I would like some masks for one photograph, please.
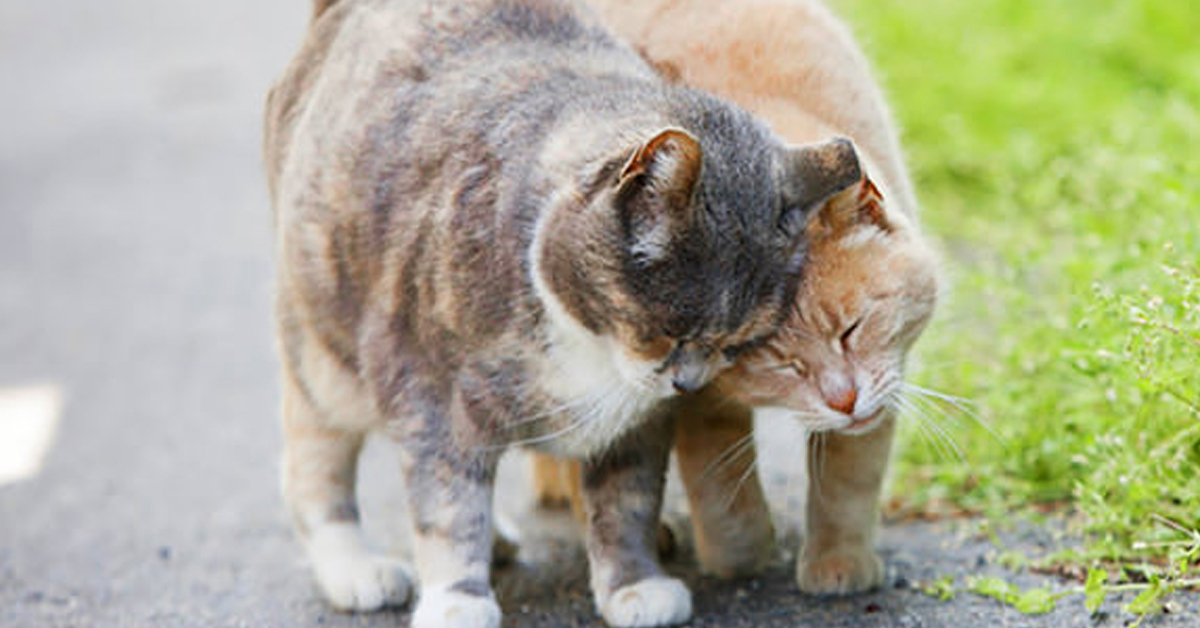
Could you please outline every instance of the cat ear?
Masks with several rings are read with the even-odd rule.
[[[779,224],[790,233],[797,233],[812,210],[835,194],[849,187],[863,178],[863,173],[854,144],[848,139],[839,137],[828,141],[791,148],[787,153],[784,192],[786,200]]]
[[[702,162],[702,151],[698,140],[686,131],[676,128],[666,128],[640,146],[623,166],[618,184],[623,187],[637,183],[659,195],[681,195],[689,199],[700,173]]]
[[[890,232],[892,228],[891,222],[887,218],[884,208],[882,194],[868,176],[864,175],[857,196],[857,209],[855,217],[859,224],[870,224],[886,232]]]
[[[676,229],[690,222],[695,188],[702,168],[703,153],[698,140],[682,129],[666,128],[642,144],[625,163],[618,179],[617,203],[630,247],[636,256],[647,258],[660,258]]]
[[[868,176],[864,175],[857,185],[839,193],[832,198],[819,210],[819,222],[834,233],[839,233],[856,226],[871,225],[885,232],[892,232],[892,225],[884,211],[882,194]]]

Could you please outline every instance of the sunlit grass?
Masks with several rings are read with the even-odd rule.
[[[1157,555],[1172,529],[1156,523],[1156,514],[1194,530],[1200,525],[1200,199],[1200,13],[1190,1],[913,0],[886,4],[870,0],[838,0],[834,6],[853,23],[890,94],[922,201],[924,225],[942,244],[949,289],[938,320],[922,340],[914,382],[967,399],[992,432],[977,427],[967,413],[950,406],[944,423],[962,452],[961,462],[915,432],[909,433],[897,463],[899,497],[919,506],[938,499],[990,513],[1049,502],[1062,503],[1089,540],[1085,555],[1129,560]]]

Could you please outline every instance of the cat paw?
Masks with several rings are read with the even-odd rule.
[[[373,553],[365,545],[361,532],[356,525],[328,525],[314,532],[308,545],[309,557],[320,589],[331,604],[339,610],[365,612],[378,610],[386,606],[401,606],[408,602],[413,592],[414,576],[403,562]]]
[[[405,563],[387,557],[368,555],[358,555],[326,560],[315,569],[319,586],[328,600],[335,608],[345,611],[368,612],[391,606],[402,606],[410,600],[413,578]]]
[[[875,552],[868,548],[844,548],[839,550],[829,551],[815,557],[809,558],[802,555],[797,564],[796,575],[800,591],[811,594],[847,594],[865,591],[878,586],[883,580],[883,563]]]
[[[450,587],[434,587],[423,590],[411,622],[411,628],[499,628],[501,623],[501,610],[490,591],[483,595],[475,595],[454,590]]]
[[[692,601],[690,592],[682,582],[676,579],[663,577],[653,577],[615,590],[604,600],[600,602],[599,609],[606,622],[615,628],[643,628],[678,625],[687,621],[692,617]]]

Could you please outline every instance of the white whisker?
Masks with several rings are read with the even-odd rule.
[[[905,395],[897,395],[895,399],[897,407],[900,409],[902,416],[911,417],[916,420],[916,424],[926,439],[935,449],[941,457],[963,459],[961,451],[953,439],[936,421],[926,415],[924,411]]]
[[[581,396],[564,402],[532,416],[507,425],[503,429],[517,429],[535,422],[557,418],[567,415],[569,421],[567,425],[552,432],[489,446],[487,450],[493,450],[532,445],[548,442],[569,435],[596,422],[605,404],[610,403],[614,393],[621,395],[619,405],[623,407],[629,392],[620,382],[614,382]],[[587,429],[582,430],[587,433]]]
[[[934,420],[949,422],[956,429],[962,429],[962,424],[959,418],[948,413],[946,409],[932,399],[918,394],[910,397],[910,401],[926,411],[928,417]]]
[[[909,382],[903,382],[905,392],[931,402],[935,400],[948,405],[964,415],[981,427],[992,437],[1003,445],[1007,444],[1006,439],[989,424],[974,407],[976,404],[970,400],[923,387]],[[942,413],[946,411],[941,408]]]
[[[700,475],[699,480],[704,481],[714,474],[720,472],[730,465],[735,463],[749,452],[753,452],[754,446],[754,434],[752,432],[738,439],[707,464]]]
[[[728,511],[731,509],[737,497],[745,483],[756,471],[758,463],[757,459],[750,463],[735,485],[731,493],[726,499],[723,505],[723,510]]]

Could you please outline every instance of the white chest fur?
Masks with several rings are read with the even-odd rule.
[[[663,391],[671,389],[655,379],[654,365],[630,360],[611,337],[596,335],[575,321],[543,281],[537,261],[539,246],[535,239],[532,268],[534,290],[545,309],[548,328],[549,354],[536,378],[540,389],[555,402],[543,424],[553,428],[542,430],[536,441],[549,451],[574,457],[584,457],[608,446],[631,427],[640,423],[657,404],[668,395]]]
[[[573,456],[586,456],[607,447],[631,427],[640,423],[663,397],[650,386],[631,379],[628,373],[622,373],[619,350],[609,338],[596,336],[583,329],[558,328],[551,332],[550,358],[539,378],[543,390],[559,404],[551,411],[558,416],[551,422],[558,434],[547,439],[545,444],[552,450]]]

